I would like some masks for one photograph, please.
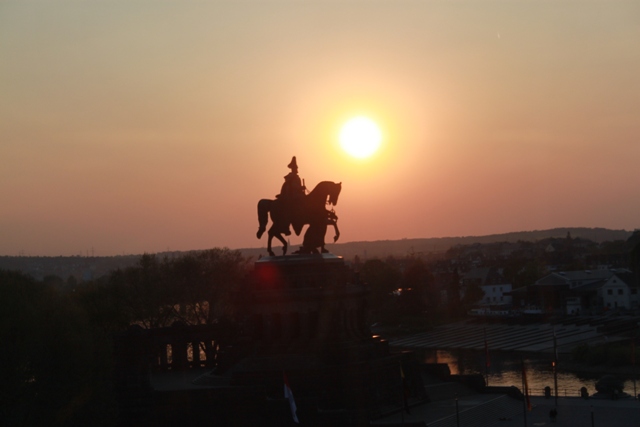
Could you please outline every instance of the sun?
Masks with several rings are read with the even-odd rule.
[[[347,121],[342,127],[339,134],[339,139],[341,147],[349,154],[354,157],[362,159],[372,155],[379,149],[382,139],[382,134],[377,124],[372,120],[363,116],[358,116]]]

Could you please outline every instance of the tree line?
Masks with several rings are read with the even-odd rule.
[[[135,266],[113,271],[99,279],[87,282],[64,281],[54,276],[49,276],[40,281],[18,271],[0,270],[0,339],[1,343],[0,358],[0,417],[3,425],[52,426],[98,425],[111,426],[118,424],[117,407],[113,390],[113,336],[134,324],[147,328],[168,326],[177,321],[189,324],[210,324],[234,315],[230,298],[234,286],[246,276],[248,261],[237,251],[217,248],[174,258],[160,258],[154,255],[143,255]]]

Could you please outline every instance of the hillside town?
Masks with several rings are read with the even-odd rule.
[[[621,313],[636,311],[639,307],[638,289],[640,284],[637,272],[640,265],[640,232],[636,231],[627,241],[598,245],[585,239],[573,238],[569,234],[563,239],[551,239],[534,243],[499,244],[453,248],[450,252],[451,258],[436,265],[449,265],[449,269],[455,268],[459,277],[461,299],[468,292],[482,296],[475,301],[474,307],[469,313],[473,315],[500,316],[519,314],[568,316],[591,315],[616,312]],[[444,300],[450,299],[449,289],[441,283],[440,292]]]

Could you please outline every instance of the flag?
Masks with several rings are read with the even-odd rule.
[[[524,360],[521,361],[522,365],[522,380],[524,392],[524,395],[528,411],[532,411],[532,408],[529,396],[528,385]]]
[[[400,363],[400,371],[402,383],[403,395],[403,403],[404,409],[408,415],[409,413],[410,415],[409,404],[408,405],[409,388],[402,367],[402,363]]]
[[[283,373],[284,381],[284,395],[285,399],[288,399],[294,423],[299,423],[299,421],[296,412],[297,412],[297,408],[292,391],[289,385],[288,380],[286,373]]]

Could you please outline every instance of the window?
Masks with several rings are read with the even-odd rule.
[[[637,295],[637,293],[638,289],[636,288],[634,288],[630,290],[630,293],[633,295]]]
[[[607,292],[608,295],[613,295],[613,291],[612,289],[608,289]]]
[[[624,293],[623,289],[618,289],[618,295],[623,295]]]

